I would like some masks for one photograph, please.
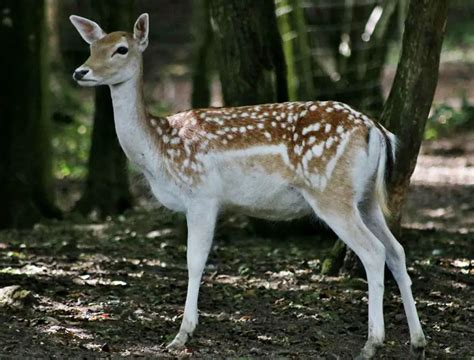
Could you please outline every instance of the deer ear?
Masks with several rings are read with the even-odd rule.
[[[106,36],[106,33],[102,30],[98,24],[92,21],[82,17],[78,16],[72,15],[69,19],[74,26],[78,31],[81,36],[88,44],[92,44],[92,43],[101,39]]]
[[[149,26],[149,16],[147,13],[143,13],[145,14],[140,15],[136,22],[134,26],[134,37],[139,43],[139,45],[140,51],[144,51],[147,47],[148,46]]]

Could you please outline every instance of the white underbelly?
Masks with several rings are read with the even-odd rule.
[[[251,216],[264,219],[273,220],[290,220],[311,214],[312,210],[299,191],[283,181],[276,175],[254,173],[250,174],[228,177],[224,179],[222,204],[224,208]]]

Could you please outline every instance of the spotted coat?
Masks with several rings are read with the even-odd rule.
[[[322,102],[291,102],[229,108],[210,108],[184,111],[165,118],[150,117],[149,122],[150,131],[155,134],[157,142],[168,165],[168,169],[178,181],[191,184],[199,183],[206,170],[202,158],[209,153],[222,152],[268,145],[284,145],[286,154],[282,162],[274,160],[274,171],[281,171],[283,166],[307,185],[323,187],[328,180],[348,140],[353,133],[366,137],[369,129],[374,126],[374,122],[365,115],[343,103],[328,101]]]

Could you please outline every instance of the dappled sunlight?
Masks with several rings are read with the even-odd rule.
[[[144,209],[104,223],[51,223],[28,232],[0,232],[0,260],[4,266],[0,274],[0,287],[15,285],[30,292],[29,300],[15,300],[17,314],[2,313],[0,320],[28,335],[25,339],[13,338],[18,342],[32,341],[70,349],[89,358],[111,353],[115,356],[174,357],[164,347],[175,335],[181,321],[186,288],[185,241],[171,224],[166,214],[159,220]],[[324,239],[304,238],[291,240],[263,239],[250,234],[242,217],[222,218],[218,234],[233,234],[225,237],[218,235],[205,272],[200,300],[201,325],[182,356],[194,356],[199,358],[238,357],[244,348],[255,357],[270,353],[286,356],[289,348],[296,349],[302,357],[330,356],[336,341],[344,341],[345,347],[338,355],[349,357],[364,342],[367,312],[367,284],[365,280],[323,276],[319,275],[322,259],[331,244],[325,244]],[[456,238],[457,249],[452,246],[453,238],[440,242],[435,233],[421,235],[420,249],[409,256],[411,277],[422,317],[434,348],[444,352],[447,347],[443,339],[447,332],[456,332],[468,323],[470,315],[462,311],[472,299],[468,290],[473,267],[472,261],[453,252],[466,253],[473,245],[465,238]],[[387,280],[386,290],[387,354],[408,351],[404,342],[409,341],[399,293],[392,280]],[[440,255],[431,254],[436,248]]]
[[[467,132],[458,136],[425,143],[420,154],[415,171],[412,178],[411,189],[406,206],[403,221],[405,226],[416,229],[437,229],[466,234],[474,231],[474,132]]]

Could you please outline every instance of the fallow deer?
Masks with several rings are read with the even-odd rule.
[[[384,217],[386,206],[385,176],[392,167],[395,155],[396,137],[369,117],[342,103],[331,101],[291,102],[229,108],[210,108],[185,111],[166,117],[158,117],[147,114],[143,93],[143,74],[142,55],[148,44],[149,14],[142,14],[136,22],[132,33],[120,32],[105,33],[97,23],[78,16],[71,16],[70,20],[90,47],[90,58],[75,71],[73,77],[82,86],[108,85],[111,91],[117,135],[125,154],[143,173],[159,203],[172,210],[185,213],[188,227],[187,258],[189,280],[183,318],[179,332],[168,347],[174,349],[182,348],[198,324],[198,294],[202,275],[211,246],[217,217],[220,210],[231,209],[256,217],[274,220],[287,220],[313,213],[326,223],[360,258],[367,274],[369,298],[368,339],[358,358],[372,358],[384,339],[383,299],[385,262],[392,272],[400,290],[409,326],[412,348],[419,357],[423,356],[425,341],[411,289],[411,281],[406,269],[404,249],[389,230]]]

